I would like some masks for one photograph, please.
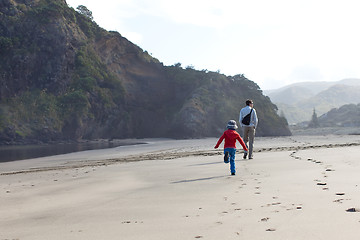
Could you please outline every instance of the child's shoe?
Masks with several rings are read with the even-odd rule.
[[[243,159],[246,159],[248,153],[245,151],[244,152]]]
[[[224,159],[224,163],[229,163],[229,152],[225,152]]]

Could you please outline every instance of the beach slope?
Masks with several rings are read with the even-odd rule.
[[[221,150],[212,149],[218,139],[178,140],[159,139],[147,140],[148,144],[90,151],[0,164],[0,239],[39,240],[62,239],[124,239],[129,240],[150,239],[277,239],[357,239],[360,234],[360,165],[358,159],[360,151],[360,139],[356,136],[295,136],[282,138],[256,138],[254,160],[243,160],[240,149],[237,154],[237,175],[231,177],[228,164],[224,164]]]

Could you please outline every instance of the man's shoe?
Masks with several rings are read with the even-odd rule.
[[[229,163],[229,152],[225,152],[224,159],[224,163]]]
[[[246,159],[247,156],[247,152],[244,152],[243,159]]]
[[[231,175],[235,175],[235,172],[232,172]]]

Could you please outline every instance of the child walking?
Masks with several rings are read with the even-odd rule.
[[[215,147],[214,147],[216,150],[225,138],[224,149],[224,161],[225,163],[229,163],[229,157],[230,159],[230,167],[231,175],[235,175],[236,172],[235,167],[236,142],[237,139],[246,153],[248,150],[243,140],[235,129],[237,129],[236,121],[234,120],[230,120],[227,125],[227,129],[219,139]]]

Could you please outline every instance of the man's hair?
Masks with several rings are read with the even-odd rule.
[[[246,105],[248,106],[253,103],[253,101],[249,99],[247,100],[246,101]]]

